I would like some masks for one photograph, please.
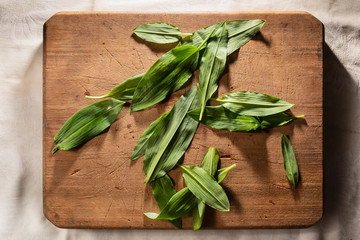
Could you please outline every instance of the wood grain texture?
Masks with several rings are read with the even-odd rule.
[[[184,164],[199,164],[209,146],[218,147],[221,154],[221,167],[237,164],[222,184],[230,198],[231,212],[220,212],[207,208],[203,228],[213,229],[232,228],[261,228],[310,226],[321,218],[323,209],[323,129],[322,125],[323,107],[323,26],[318,20],[306,12],[202,13],[170,14],[158,13],[63,12],[57,14],[47,21],[44,28],[43,111],[43,194],[44,214],[55,226],[70,228],[174,228],[169,222],[149,219],[142,214],[150,211],[159,212],[150,187],[143,184],[145,175],[142,169],[142,158],[134,162],[130,161],[131,152],[138,138],[147,125],[162,113],[170,109],[176,100],[188,89],[198,81],[198,71],[189,86],[173,94],[167,101],[140,112],[130,113],[129,105],[125,106],[115,122],[108,131],[98,136],[76,150],[58,152],[52,156],[51,151],[54,145],[53,138],[60,128],[72,114],[96,100],[84,99],[85,95],[103,95],[116,85],[128,78],[146,71],[157,59],[175,45],[161,46],[146,43],[132,35],[131,29],[139,25],[150,22],[168,22],[177,26],[184,32],[192,32],[202,27],[226,20],[265,18],[266,23],[258,35],[230,57],[217,94],[219,96],[239,90],[257,91],[275,96],[295,104],[291,111],[295,115],[305,115],[305,119],[299,119],[283,127],[252,133],[232,133],[200,126],[184,158]],[[284,170],[280,144],[282,132],[290,137],[298,162],[301,177],[298,189],[292,190]],[[170,172],[178,190],[185,186],[180,170],[176,169]],[[192,218],[184,218],[184,228],[192,228]]]

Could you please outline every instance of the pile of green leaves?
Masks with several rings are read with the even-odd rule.
[[[163,219],[168,220],[176,226],[176,227],[181,228],[181,218],[193,214],[193,226],[194,230],[198,230],[201,226],[203,221],[206,205],[218,210],[225,211],[230,211],[230,206],[228,198],[223,188],[219,185],[225,178],[230,170],[236,166],[235,164],[225,168],[218,169],[220,154],[217,148],[210,147],[206,153],[199,167],[195,166],[189,166],[179,165],[183,172],[184,179],[187,186],[176,193],[173,183],[168,175],[165,175],[150,183],[153,190],[153,194],[161,211],[161,214],[153,213],[145,213],[146,216],[152,219]]]
[[[182,170],[187,187],[177,192],[167,173],[176,166],[190,145],[200,123],[216,129],[232,131],[258,131],[262,129],[284,125],[301,116],[292,116],[286,113],[293,105],[281,99],[262,93],[239,91],[215,99],[211,98],[218,88],[219,82],[226,66],[227,56],[237,50],[259,32],[265,21],[257,18],[257,20],[237,20],[221,22],[198,30],[190,34],[181,33],[177,27],[166,23],[153,23],[145,24],[133,29],[134,34],[146,41],[161,44],[179,42],[178,45],[163,55],[144,73],[127,79],[103,96],[95,97],[86,96],[93,99],[112,98],[92,104],[75,113],[64,125],[55,137],[54,153],[58,150],[67,150],[80,146],[106,129],[114,122],[126,100],[131,100],[131,111],[136,112],[154,105],[162,101],[170,94],[182,88],[191,77],[196,69],[199,69],[199,83],[184,93],[176,102],[171,110],[161,115],[147,127],[140,137],[131,155],[131,160],[135,160],[144,155],[143,166],[146,177],[144,182],[151,184],[154,196],[161,211],[160,214],[148,213],[144,214],[153,219],[167,219],[176,226],[181,228],[181,218],[193,214],[194,230],[200,229],[206,205],[222,211],[230,211],[229,201],[224,190],[219,184],[233,166],[216,170],[220,156],[217,148],[210,148],[199,167],[178,165]],[[288,139],[283,137],[282,143],[284,156],[284,166],[291,183],[296,187],[298,175],[294,166],[295,157]],[[219,104],[215,106],[207,106],[208,100],[214,100]]]

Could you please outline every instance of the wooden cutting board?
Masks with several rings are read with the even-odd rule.
[[[203,228],[213,229],[232,228],[248,228],[299,227],[312,225],[322,217],[323,203],[323,25],[310,14],[303,12],[253,12],[213,13],[135,13],[113,12],[63,12],[56,14],[44,24],[43,113],[43,197],[44,213],[49,220],[58,227],[75,228],[174,228],[168,221],[152,220],[143,215],[144,212],[159,212],[150,187],[145,185],[142,158],[132,162],[130,158],[131,152],[143,130],[162,113],[170,109],[178,98],[188,89],[198,81],[198,72],[187,87],[175,93],[166,101],[145,111],[130,113],[128,104],[124,107],[115,123],[104,133],[91,140],[80,148],[70,151],[59,151],[52,156],[51,151],[54,145],[53,138],[68,118],[77,111],[96,101],[85,99],[85,95],[103,95],[125,79],[144,72],[162,55],[175,45],[160,46],[146,43],[132,35],[131,29],[142,24],[152,22],[167,22],[178,26],[182,32],[192,32],[198,29],[224,20],[265,18],[266,23],[259,34],[228,59],[228,66],[221,80],[218,96],[241,90],[255,91],[273,95],[295,104],[291,111],[295,115],[306,115],[305,119],[299,119],[285,126],[264,131],[245,133],[232,133],[200,125],[192,143],[184,157],[184,164],[199,165],[207,149],[212,146],[219,148],[221,155],[221,167],[237,164],[222,184],[230,199],[231,212],[222,212],[207,208]],[[280,144],[280,138],[283,133],[290,137],[298,162],[301,178],[297,190],[291,189],[284,170]],[[178,191],[185,185],[178,168],[170,172]],[[192,228],[192,217],[183,220],[184,228]]]

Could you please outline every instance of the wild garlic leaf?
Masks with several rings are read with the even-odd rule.
[[[131,108],[131,112],[142,110],[162,101],[170,93],[177,90],[178,86],[183,84],[191,77],[197,66],[199,52],[197,47],[190,46],[185,46],[181,47],[177,47],[168,52],[153,64],[139,83],[134,93]]]
[[[226,177],[229,171],[235,167],[236,165],[237,164],[232,164],[234,165],[217,170],[217,179],[218,183],[221,183]]]
[[[288,138],[283,133],[281,140],[282,155],[283,157],[285,171],[288,178],[288,179],[293,187],[296,188],[297,185],[299,180],[299,172],[297,163],[293,149],[291,144]]]
[[[263,129],[275,127],[282,126],[290,122],[295,119],[302,118],[304,117],[304,115],[298,116],[292,116],[282,112],[283,113],[278,113],[276,114],[263,117],[260,118],[261,123],[261,128]]]
[[[141,25],[133,29],[134,34],[146,41],[161,44],[168,44],[177,42],[181,40],[182,36],[182,34],[178,27],[175,26],[171,24],[162,22],[157,22],[153,23],[150,23]]]
[[[105,95],[101,96],[86,96],[86,98],[93,99],[112,98],[120,100],[131,100],[133,96],[135,90],[138,84],[142,78],[145,74],[146,73],[143,73],[125,80],[125,81],[118,85],[113,88],[110,92]]]
[[[229,55],[236,51],[237,50],[245,44],[253,37],[257,34],[265,23],[265,20],[260,19],[257,19],[253,20],[238,20],[228,21],[226,25],[228,32],[228,39],[229,39],[227,47],[227,54]]]
[[[152,191],[155,199],[161,211],[165,208],[168,202],[171,198],[176,192],[174,185],[170,177],[166,174],[163,177],[159,178],[152,182],[151,183]],[[182,222],[181,218],[178,219],[170,220],[171,223],[178,228],[182,229]]]
[[[201,161],[200,167],[207,171],[208,172],[213,176],[215,176],[215,174],[218,168],[219,158],[220,160],[220,154],[218,149],[213,147],[210,147],[207,151],[203,158],[202,163]]]
[[[229,201],[225,192],[221,186],[217,182],[214,177],[209,174],[208,172],[201,168],[196,166],[188,166],[180,165],[180,167],[183,171],[183,175],[186,184],[190,191],[199,199],[204,202],[208,205],[216,209],[223,211],[230,211],[230,206]]]
[[[243,91],[239,91],[228,94],[216,99],[220,103],[226,108],[233,112],[241,115],[254,116],[259,116],[259,117],[271,115],[285,111],[295,105],[280,99],[266,94],[254,92]]]
[[[188,80],[190,78],[197,67],[200,48],[192,46],[178,46],[168,52],[155,62],[145,74],[136,88],[132,101],[131,110],[132,112],[139,111],[158,103],[166,98],[167,95],[181,88]],[[213,32],[211,32],[201,45],[204,45]]]
[[[99,134],[111,125],[115,121],[123,106],[125,102],[123,101],[113,99],[109,99],[98,102],[92,104],[85,107],[77,112],[72,116],[68,119],[59,131],[54,138],[55,146],[52,151],[53,155],[57,150],[69,150],[73,148],[77,147],[83,144]]]
[[[133,151],[130,159],[133,160],[135,160],[139,158],[144,155],[149,138],[151,137],[155,129],[159,124],[169,113],[170,112],[167,112],[163,114],[151,123],[150,124],[144,131],[141,135],[136,144]]]
[[[213,177],[217,171],[218,167],[218,163],[220,158],[220,154],[217,148],[211,147],[210,147],[204,156],[204,157],[200,165],[200,167],[209,172]],[[197,203],[194,208],[193,213],[193,230],[195,231],[201,228],[204,216],[206,204],[202,201],[198,199],[196,201]]]
[[[146,216],[152,219],[157,219],[172,220],[188,216],[191,214],[196,203],[196,199],[190,190],[186,187],[185,187],[172,196],[165,207],[161,212],[160,214],[149,213],[145,213]]]
[[[260,128],[260,123],[255,117],[238,115],[228,110],[221,105],[219,106],[206,106],[204,113],[203,118],[200,122],[203,124],[216,129],[232,131],[240,131],[245,132],[252,131],[256,130]],[[195,120],[199,121],[200,109],[196,109],[189,112],[187,114]]]
[[[194,86],[178,99],[174,106],[170,111],[169,114],[160,121],[154,130],[152,135],[149,139],[146,148],[144,158],[144,170],[147,176],[146,175],[145,183],[151,182],[157,178],[162,176],[168,171],[172,169],[183,155],[189,146],[198,127],[198,122],[193,120],[191,117],[187,116],[187,112],[200,107],[199,102],[198,87]]]
[[[202,200],[198,199],[194,196],[195,200],[196,198],[196,203],[193,210],[193,230],[196,231],[200,229],[202,225],[204,217],[206,206],[206,205]]]
[[[199,118],[201,120],[207,102],[212,96],[218,88],[218,82],[225,68],[227,55],[227,35],[226,24],[225,22],[221,24],[220,28],[216,30],[214,34],[210,39],[204,52],[201,59],[199,70],[199,79],[201,98],[201,110]]]
[[[226,21],[226,26],[228,33],[227,55],[230,55],[241,47],[257,34],[266,21],[258,18],[254,20],[240,20]],[[208,35],[213,29],[218,29],[222,23],[218,23],[202,28],[196,31],[190,36],[188,36],[182,39],[179,45],[190,45],[198,47],[201,43]]]

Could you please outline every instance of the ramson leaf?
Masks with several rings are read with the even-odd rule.
[[[275,127],[282,126],[290,122],[295,119],[301,118],[305,117],[303,115],[299,116],[292,116],[282,112],[283,113],[278,113],[276,114],[263,117],[260,118],[261,124],[261,128],[263,129]]]
[[[235,113],[240,114],[238,115],[257,116],[261,117],[263,116],[267,116],[279,113],[287,110],[295,105],[280,99],[266,94],[254,92],[242,91],[232,93],[228,94],[216,99],[220,103],[226,108]]]
[[[210,175],[207,171],[199,167],[195,166],[186,166],[180,165],[180,167],[183,171],[183,175],[186,184],[190,191],[199,199],[204,202],[208,205],[216,209],[223,211],[229,211],[230,207],[229,201],[225,192],[221,186],[217,182],[214,177]]]
[[[171,24],[162,22],[157,22],[155,23],[150,23],[141,25],[133,29],[134,34],[146,41],[161,44],[166,44],[178,42],[182,38],[182,34],[179,29],[179,28]]]
[[[59,131],[54,138],[55,146],[52,151],[53,154],[58,150],[69,150],[73,148],[77,147],[83,144],[88,141],[102,132],[107,128],[115,121],[123,106],[125,102],[118,100],[113,99],[109,99],[98,102],[92,104],[80,110],[68,119]]]
[[[201,59],[199,70],[199,78],[201,101],[201,110],[199,118],[201,120],[207,102],[212,96],[218,88],[218,82],[225,68],[227,55],[227,36],[226,23],[224,22],[215,32],[213,36],[209,41],[207,46]]]
[[[293,149],[291,144],[288,138],[283,133],[281,140],[282,155],[283,157],[285,171],[288,178],[288,179],[293,187],[296,188],[297,185],[299,180],[299,172],[297,163]]]
[[[224,130],[233,131],[241,131],[245,132],[252,131],[259,129],[260,123],[255,117],[238,115],[226,109],[221,105],[219,106],[206,106],[204,113],[203,118],[200,122],[203,124],[213,128]],[[196,109],[189,112],[188,115],[199,122],[200,109]]]
[[[131,111],[139,111],[151,106],[165,99],[168,94],[177,90],[191,77],[197,66],[199,52],[198,48],[191,46],[183,46],[181,47],[177,47],[168,52],[155,62],[145,74],[139,83],[136,89],[132,100]]]

